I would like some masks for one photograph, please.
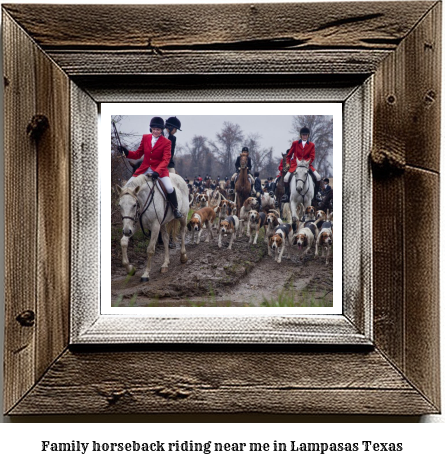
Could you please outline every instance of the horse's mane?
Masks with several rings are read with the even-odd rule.
[[[133,177],[129,183],[127,184],[126,188],[134,189],[139,186],[140,187],[146,186],[146,181],[150,178],[148,178],[144,175],[140,175],[136,177]]]

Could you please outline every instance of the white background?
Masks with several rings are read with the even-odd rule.
[[[162,463],[210,463],[225,463],[230,460],[238,464],[250,459],[262,463],[280,460],[280,463],[307,463],[308,458],[313,464],[332,461],[343,464],[351,463],[396,463],[400,461],[435,463],[443,463],[443,440],[445,433],[445,415],[433,415],[420,418],[347,416],[296,417],[278,416],[264,417],[250,416],[248,421],[276,422],[272,424],[241,424],[247,418],[243,416],[201,416],[196,420],[204,423],[182,424],[162,424],[168,422],[195,421],[193,417],[161,416],[93,416],[29,417],[12,419],[4,416],[0,428],[0,460],[4,463],[60,463],[98,463],[97,456],[92,454],[68,453],[40,453],[41,441],[46,440],[69,442],[73,440],[118,442],[132,440],[147,441],[158,440],[231,441],[269,441],[277,440],[316,441],[358,441],[367,440],[404,443],[404,451],[400,453],[374,452],[315,454],[290,453],[280,456],[268,453],[243,455],[239,453],[214,454],[206,455],[200,453],[165,456],[115,453],[100,456],[109,463],[119,463],[131,460],[132,464],[147,464],[155,460]],[[0,325],[0,355],[3,360],[3,344],[4,322],[2,310]],[[442,398],[445,403],[444,388],[444,349],[442,343]],[[414,422],[441,423],[432,425],[402,424],[409,421]],[[3,173],[0,173],[0,196],[4,193]],[[444,255],[441,251],[441,281],[443,283]],[[442,118],[442,152],[445,145],[444,132],[444,118]],[[441,208],[443,213],[445,201],[443,188],[441,194]],[[1,259],[4,264],[4,247],[0,247]],[[95,3],[80,0],[65,3]],[[124,426],[114,422],[135,422]],[[42,1],[38,3],[62,3],[59,1]],[[4,232],[1,228],[1,240],[4,245]],[[88,424],[92,422],[104,423],[99,426]],[[440,326],[444,334],[444,317]],[[183,1],[168,3],[199,3]],[[253,3],[243,0],[238,0],[238,3]],[[132,3],[156,3],[152,2],[139,2],[132,0]],[[4,218],[3,201],[0,206]],[[54,422],[66,422],[63,426]],[[330,422],[345,422],[336,425]],[[367,422],[356,426],[356,422]],[[235,424],[225,424],[228,420]],[[4,308],[4,295],[1,304]]]

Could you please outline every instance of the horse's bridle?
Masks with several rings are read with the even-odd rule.
[[[149,185],[147,179],[147,186],[149,187],[150,191],[145,204],[141,212],[140,204],[138,198],[130,192],[126,192],[126,193],[122,195],[129,195],[133,197],[136,201],[136,213],[134,217],[123,216],[121,215],[122,220],[125,219],[130,219],[135,223],[139,220],[140,225],[144,236],[149,237],[149,235],[145,232],[142,221],[142,217],[145,212],[148,208],[153,200],[154,197],[155,185],[162,194],[162,192],[158,185],[156,181],[153,181],[153,188]],[[156,209],[155,210],[156,217],[160,225],[164,222],[168,209],[168,201],[167,201],[163,219],[162,222],[159,219]]]
[[[296,185],[298,181],[302,181],[303,183],[303,187],[306,182],[307,178],[309,174],[308,170],[311,168],[307,168],[306,174],[306,178],[305,176],[304,180],[299,178],[295,178],[296,180]],[[307,193],[308,193],[309,189],[309,182],[308,185],[306,192],[304,194],[302,193],[299,194],[304,198]]]
[[[136,212],[134,217],[124,216],[121,215],[121,219],[123,220],[125,219],[129,219],[133,221],[135,223],[137,222],[139,218],[140,208],[140,204],[138,198],[129,192],[126,193],[122,195],[129,195],[135,199],[136,201]]]

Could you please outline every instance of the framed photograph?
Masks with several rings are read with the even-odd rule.
[[[440,412],[439,359],[439,226],[438,222],[440,137],[441,2],[360,2],[360,17],[353,3],[326,4],[178,5],[2,5],[5,117],[5,235],[6,239],[5,294],[5,381],[4,410],[5,414],[154,413],[423,414]],[[193,195],[177,195],[178,206],[170,199],[169,181],[179,194],[187,176],[199,176],[192,162],[193,136],[205,138],[210,147],[208,170],[221,163],[221,177],[235,174],[235,157],[261,139],[277,175],[279,159],[300,134],[292,134],[292,123],[317,114],[332,122],[331,177],[326,165],[322,174],[336,182],[334,200],[336,240],[330,265],[315,256],[315,243],[304,261],[295,239],[279,264],[268,252],[265,228],[258,237],[237,237],[228,251],[229,239],[221,235],[221,247],[212,226],[217,207],[210,207],[212,222],[206,224],[200,244],[186,231],[183,253],[180,234],[169,256],[170,231],[161,229],[165,248],[159,248],[146,271],[148,238],[134,244],[127,256],[138,266],[127,269],[123,250],[119,250],[125,227],[121,217],[129,216],[119,199],[123,189],[139,195],[128,182],[134,173],[112,177],[112,156],[136,157],[154,118],[165,120],[174,116],[182,122],[184,131],[177,135],[178,173],[159,176],[170,204],[161,215],[183,210],[188,225],[196,211]],[[226,122],[243,131],[226,167],[217,135]],[[284,222],[294,234],[309,226],[293,213],[291,188],[290,213]],[[135,140],[125,138],[114,146],[110,129],[115,122],[115,138],[134,133]],[[126,128],[124,121],[140,117],[146,126]],[[310,305],[301,297],[309,293],[323,305]],[[146,170],[139,181],[149,184],[153,170]],[[164,217],[152,230],[156,242]],[[249,126],[252,121],[262,130],[259,138]],[[265,138],[275,132],[279,146]]]

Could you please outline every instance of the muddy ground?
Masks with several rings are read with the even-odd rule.
[[[324,259],[314,259],[313,252],[305,262],[301,263],[296,256],[290,256],[287,248],[280,264],[267,255],[267,246],[263,241],[263,233],[261,233],[257,245],[249,244],[247,235],[235,240],[231,250],[226,249],[230,240],[223,238],[223,247],[219,249],[216,230],[213,239],[206,244],[207,230],[203,231],[199,245],[189,243],[190,235],[187,231],[186,245],[188,260],[186,264],[180,264],[179,241],[175,249],[170,249],[170,265],[167,273],[161,275],[160,268],[163,261],[164,247],[157,247],[151,269],[149,283],[141,283],[140,279],[145,266],[147,241],[141,239],[139,234],[137,238],[131,238],[128,250],[129,260],[137,269],[135,276],[127,276],[122,260],[120,245],[120,228],[116,226],[112,230],[112,304],[116,306],[173,306],[177,307],[200,306],[274,306],[332,306],[333,288],[333,264],[326,265]]]

